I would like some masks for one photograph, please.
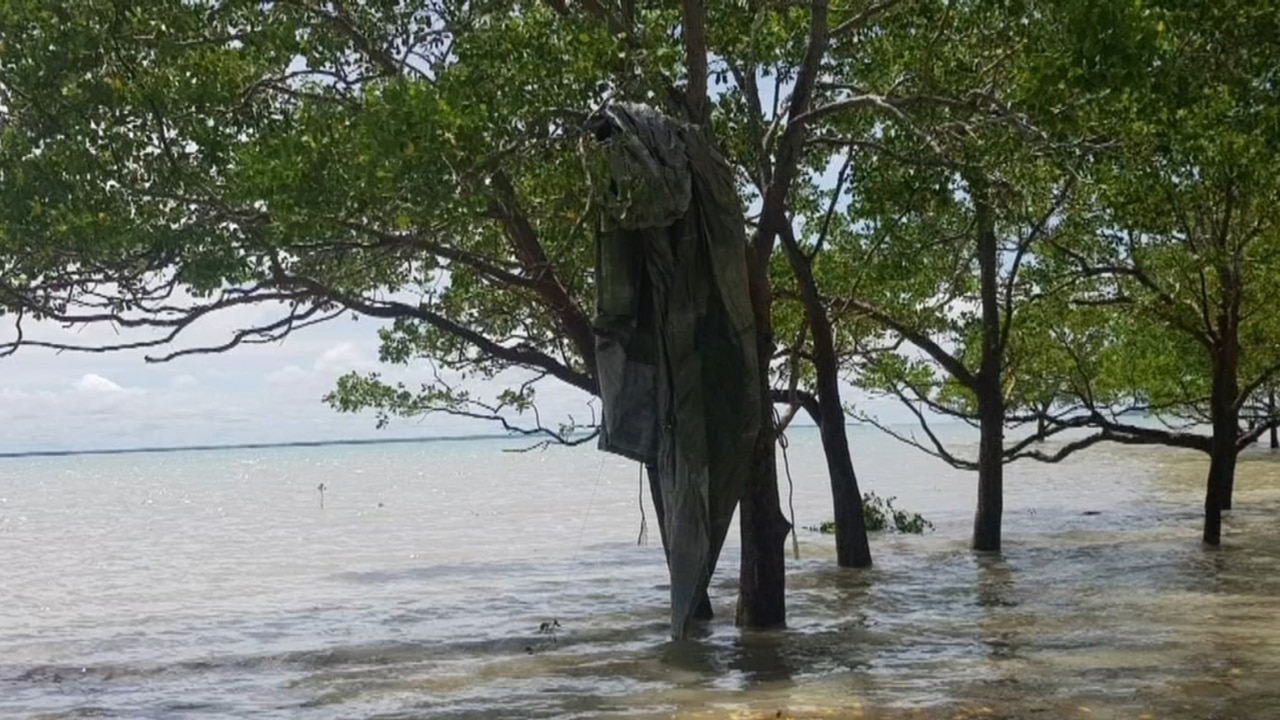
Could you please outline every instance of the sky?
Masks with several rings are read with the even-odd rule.
[[[321,401],[339,376],[347,372],[380,369],[377,360],[377,321],[340,319],[299,331],[278,344],[243,346],[222,354],[185,356],[165,363],[147,363],[143,352],[87,353],[57,353],[37,348],[23,348],[0,363],[0,453],[42,449],[81,449],[421,436],[494,432],[496,427],[444,417],[397,421],[385,430],[376,429],[373,414],[339,414]],[[222,313],[184,334],[184,346],[224,343],[236,329],[268,316],[270,308]],[[547,385],[546,410],[560,416],[585,409],[586,398],[570,388]],[[111,329],[94,326],[73,332],[45,324],[41,332],[90,345],[113,339]],[[391,374],[417,383],[432,377],[429,367]]]
[[[59,353],[28,347],[0,361],[0,453],[218,444],[437,436],[497,432],[501,429],[489,423],[439,416],[416,419],[394,419],[389,427],[378,430],[372,413],[339,414],[321,401],[345,372],[381,370],[390,378],[417,384],[433,377],[426,364],[401,370],[378,365],[378,320],[342,318],[297,332],[276,344],[243,346],[221,354],[185,356],[163,363],[147,363],[143,352]],[[184,334],[183,346],[224,343],[235,330],[271,316],[271,307],[222,312]],[[539,403],[545,425],[554,426],[571,414],[580,419],[592,417],[587,395],[555,381],[540,384]],[[106,326],[67,330],[48,324],[39,327],[40,334],[93,346],[119,338]],[[906,420],[904,410],[884,400],[872,406],[886,421]],[[493,391],[521,378],[510,374],[476,390]],[[850,393],[848,399],[864,403],[867,399]]]

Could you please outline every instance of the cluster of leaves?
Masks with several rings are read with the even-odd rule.
[[[161,332],[140,344],[170,344],[191,322],[219,310],[263,303],[284,309],[281,317],[238,331],[215,351],[260,342],[351,312],[393,322],[381,333],[383,362],[407,367],[429,362],[452,379],[400,386],[378,374],[347,377],[328,399],[342,411],[375,410],[381,418],[435,412],[498,417],[534,412],[532,384],[482,400],[451,384],[517,369],[592,393],[592,228],[597,220],[601,167],[581,145],[586,115],[612,99],[650,102],[677,116],[692,112],[682,95],[704,65],[711,85],[705,119],[738,177],[748,223],[761,233],[755,206],[781,197],[795,250],[770,256],[777,385],[814,387],[822,319],[845,380],[919,411],[977,423],[979,388],[995,383],[1006,424],[1047,423],[1050,431],[1100,423],[1114,440],[1140,438],[1116,422],[1120,412],[1142,411],[1189,423],[1212,420],[1213,373],[1226,374],[1215,348],[1238,345],[1231,405],[1249,413],[1280,372],[1280,339],[1266,309],[1280,275],[1280,103],[1276,97],[1280,7],[1265,1],[978,0],[715,4],[706,9],[706,47],[686,47],[684,11],[668,3],[422,0],[410,3],[192,2],[117,6],[97,0],[19,1],[0,5],[0,305],[68,322],[97,321]],[[791,116],[788,100],[804,77],[807,103]],[[1003,459],[1038,456],[1031,444],[1013,444]],[[967,468],[934,437],[924,447]],[[994,269],[994,293],[982,294],[983,263]],[[978,241],[988,229],[996,242],[988,259]],[[795,176],[774,173],[794,159]]]
[[[893,504],[897,497],[882,498],[873,492],[869,492],[863,495],[863,514],[867,530],[873,532],[883,532],[891,529],[899,533],[919,535],[934,529],[933,523],[920,514],[898,509]],[[808,527],[808,530],[825,534],[835,534],[835,521],[824,521],[820,525]]]

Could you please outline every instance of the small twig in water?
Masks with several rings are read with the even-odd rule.
[[[557,619],[552,619],[554,620],[541,622],[537,632],[541,635],[551,635],[552,646],[558,646],[558,642],[556,632],[561,626]],[[525,647],[526,654],[532,654],[536,651],[534,645],[530,645]]]

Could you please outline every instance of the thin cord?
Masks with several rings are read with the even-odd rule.
[[[576,568],[587,523],[591,515],[602,478],[605,456],[602,452],[598,469],[597,476],[587,510],[583,517],[573,555],[567,567],[565,576],[561,583],[556,596],[562,595],[569,584],[572,574]],[[557,619],[553,617],[552,619],[542,624],[540,631],[552,635],[553,644],[559,644],[556,640],[554,630],[560,627]]]
[[[791,531],[794,558],[798,561],[800,557],[793,499],[794,493],[794,485],[789,465],[789,460],[787,452],[788,442],[785,432],[778,432],[778,442],[781,449],[784,462],[784,467],[788,483],[788,504],[790,513]],[[773,411],[775,424],[779,425],[781,419],[775,406]]]
[[[647,545],[647,520],[644,508],[644,466],[640,463],[639,468],[638,499],[638,506],[641,518],[640,532],[637,541],[637,545]]]
[[[579,555],[586,526],[592,512],[600,484],[603,474],[603,468],[605,456],[602,452],[597,477],[589,503],[586,514],[584,515],[573,557],[570,564],[570,572],[576,563]],[[569,580],[567,576],[564,583],[567,587]]]

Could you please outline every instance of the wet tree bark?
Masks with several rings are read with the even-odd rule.
[[[780,234],[787,259],[797,280],[811,335],[818,400],[817,417],[832,493],[836,534],[837,563],[840,567],[866,568],[872,565],[862,500],[851,458],[839,385],[839,364],[835,349],[831,325],[813,276],[811,262],[798,245],[793,229],[787,224]]]
[[[1271,450],[1280,449],[1280,430],[1273,424],[1269,430],[1269,446]],[[1274,419],[1276,415],[1276,393],[1273,387],[1269,390],[1268,403],[1268,417]]]
[[[819,400],[822,413],[820,430],[824,453],[829,471],[836,527],[837,564],[841,567],[856,568],[868,568],[873,565],[867,534],[861,496],[852,462],[847,436],[843,409],[838,402],[830,402],[826,397]]]
[[[774,349],[770,316],[771,299],[766,268],[753,251],[747,250],[750,294],[755,317],[760,375],[758,388],[761,399],[760,429],[754,449],[750,474],[740,507],[741,555],[738,604],[735,623],[741,627],[762,629],[784,627],[786,620],[785,585],[785,540],[791,528],[781,510],[778,490],[775,445],[776,440],[769,389],[769,368]]]
[[[1239,435],[1240,389],[1238,376],[1241,350],[1239,332],[1240,309],[1243,290],[1239,255],[1220,258],[1216,268],[1220,286],[1221,297],[1217,320],[1217,337],[1213,339],[1213,374],[1210,404],[1213,431],[1211,468],[1208,493],[1217,495],[1218,511],[1231,509],[1232,505]],[[1207,504],[1205,542],[1215,545],[1220,541],[1220,519],[1214,519],[1215,531],[1213,539],[1210,543],[1210,509]],[[1220,248],[1227,249],[1229,245],[1225,229],[1218,241]]]
[[[1206,491],[1203,543],[1210,546],[1218,546],[1221,542],[1223,483],[1234,474],[1237,455],[1233,442],[1224,448],[1214,439]]]
[[[645,465],[651,497],[657,519],[664,555],[669,563],[669,552],[667,531],[665,521],[665,505],[656,467],[649,465]],[[700,620],[710,620],[714,615],[708,594],[704,591],[699,599],[694,612],[694,618]]]
[[[999,384],[982,381],[980,385],[978,404],[980,420],[980,442],[978,458],[978,504],[974,523],[973,550],[986,552],[999,552],[1001,548],[1003,497],[1003,445],[1004,411]]]
[[[1239,346],[1234,324],[1225,312],[1219,322],[1220,334],[1214,354],[1212,387],[1210,404],[1213,429],[1210,468],[1207,480],[1203,542],[1212,546],[1219,545],[1221,540],[1221,511],[1231,509],[1237,454],[1237,441],[1239,433],[1239,412],[1236,402],[1239,392],[1238,380]]]
[[[759,629],[786,627],[785,580],[785,540],[791,526],[781,511],[777,483],[775,445],[771,421],[760,434],[755,450],[749,484],[740,507],[740,516],[742,551],[740,571],[740,591],[735,623],[741,627]]]
[[[1234,484],[1237,461],[1237,451],[1233,444],[1228,450],[1230,457],[1221,462],[1219,474],[1214,482],[1218,493],[1221,510],[1228,511],[1232,509],[1233,504]]]
[[[998,240],[995,233],[994,218],[989,206],[981,197],[980,189],[975,203],[982,317],[982,357],[975,390],[979,416],[980,440],[978,459],[978,504],[974,523],[973,550],[999,553],[1001,546],[1003,495],[1003,446],[1004,408],[1002,384],[1002,345],[998,282]]]

